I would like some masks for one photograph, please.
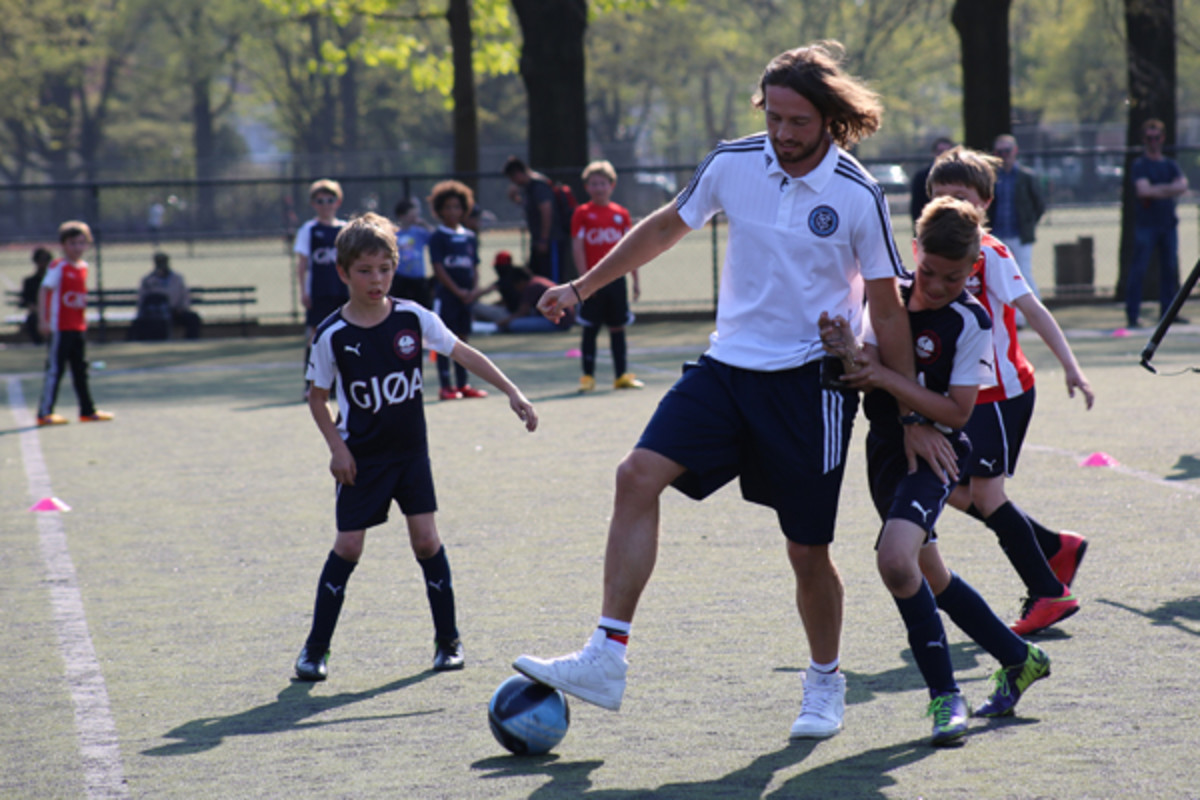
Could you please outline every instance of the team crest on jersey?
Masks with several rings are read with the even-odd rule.
[[[965,285],[965,289],[974,296],[978,297],[982,290],[982,280],[980,274],[977,272],[973,272],[968,277]]]
[[[942,345],[939,337],[935,332],[927,330],[922,332],[914,338],[914,349],[917,360],[924,365],[936,362],[942,351]]]
[[[409,360],[420,357],[420,337],[415,331],[409,330],[401,330],[396,335],[394,341],[394,350],[397,356],[404,360]]]
[[[837,212],[829,206],[822,205],[817,207],[810,213],[808,221],[811,232],[820,237],[827,237],[835,233],[839,225],[839,218]]]

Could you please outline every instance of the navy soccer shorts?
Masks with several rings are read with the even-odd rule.
[[[622,277],[603,287],[584,302],[578,312],[578,320],[582,326],[606,326],[610,328],[619,328],[632,324],[633,316],[629,308],[626,276]]]
[[[695,365],[691,365],[663,398],[636,446],[661,454],[687,469],[672,485],[693,499],[702,499],[738,476],[744,499],[775,509],[784,536],[798,544],[827,545],[833,538],[846,450],[858,404],[858,394],[820,389],[818,362],[779,372],[761,372],[732,367],[705,356]]]
[[[961,483],[966,484],[971,477],[1010,477],[1014,474],[1021,449],[1033,413],[1035,401],[1035,390],[1033,386],[1027,391],[1016,397],[1001,401],[977,405],[973,411],[964,430],[971,444],[971,455],[963,464]]]
[[[362,530],[387,522],[390,503],[394,500],[405,516],[436,512],[437,506],[429,456],[423,453],[401,460],[394,459],[381,463],[358,461],[356,478],[353,487],[337,483],[336,516],[337,530],[342,531]]]
[[[873,502],[881,520],[904,519],[916,524],[927,533],[926,542],[935,539],[934,526],[954,486],[936,473],[924,459],[917,458],[918,470],[910,475],[902,438],[898,440],[882,437],[869,431],[867,439],[867,466],[869,486]],[[948,437],[957,454],[960,470],[971,452],[971,445],[966,436],[961,433]]]

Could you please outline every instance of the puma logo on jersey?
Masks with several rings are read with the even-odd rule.
[[[927,521],[931,510],[926,509],[916,500],[912,500],[910,505],[922,515],[922,521]]]
[[[344,345],[344,351],[351,352],[357,356],[361,356],[361,342],[352,346],[350,345]]]

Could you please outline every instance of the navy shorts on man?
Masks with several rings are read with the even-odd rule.
[[[1035,389],[1031,387],[1020,395],[1008,399],[976,405],[964,429],[971,445],[971,455],[964,461],[960,483],[967,484],[971,477],[1011,477],[1015,472],[1017,462],[1035,406]]]
[[[437,506],[430,460],[426,453],[399,460],[390,458],[382,463],[358,461],[354,485],[337,484],[336,516],[337,530],[342,531],[364,530],[387,522],[390,504],[394,499],[404,516],[411,516],[436,512]]]
[[[688,368],[660,403],[637,445],[677,462],[688,470],[672,484],[691,498],[701,500],[738,476],[744,499],[774,508],[786,538],[799,544],[820,545],[832,542],[847,447],[858,404],[857,394],[820,389],[819,361],[789,370],[766,372],[736,368],[706,356]]]

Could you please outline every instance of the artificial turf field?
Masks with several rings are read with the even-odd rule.
[[[859,418],[834,551],[848,591],[842,660],[848,679],[846,730],[827,742],[788,742],[808,655],[794,607],[792,578],[773,516],[727,487],[704,503],[664,494],[659,563],[634,623],[625,706],[615,714],[573,700],[571,730],[550,756],[509,757],[487,730],[486,702],[518,654],[558,655],[582,646],[598,615],[602,551],[615,467],[686,360],[703,351],[708,324],[659,322],[631,328],[632,362],[647,389],[577,397],[576,334],[492,337],[475,340],[536,402],[542,426],[527,435],[502,398],[426,405],[443,534],[453,569],[468,666],[462,673],[431,673],[432,627],[421,581],[398,516],[370,535],[334,640],[330,680],[315,686],[292,681],[292,662],[307,632],[316,580],[333,535],[328,453],[300,400],[300,343],[286,338],[90,346],[93,392],[115,423],[33,428],[42,352],[29,346],[0,349],[0,631],[0,798],[272,798],[1199,798],[1200,543],[1195,539],[1200,476],[1196,394],[1200,375],[1153,376],[1136,363],[1149,332],[1114,338],[1121,314],[1113,305],[1056,311],[1099,397],[1092,412],[1065,396],[1057,364],[1036,338],[1024,344],[1039,369],[1039,405],[1010,495],[1043,522],[1088,534],[1092,545],[1075,585],[1083,610],[1039,641],[1053,659],[1053,675],[1030,689],[1009,721],[974,720],[962,748],[929,748],[926,697],[894,606],[875,572],[871,547],[878,527],[866,493]],[[1017,611],[1021,586],[988,530],[950,510],[939,527],[944,556],[1009,620]],[[948,625],[958,677],[969,702],[981,703],[995,664]],[[1200,364],[1200,325],[1172,329],[1154,361],[1162,374]],[[65,500],[69,513],[27,511],[45,495]],[[1097,451],[1117,459],[1111,467],[1079,466]],[[58,409],[74,416],[74,395],[64,387]],[[602,359],[598,373],[606,387],[612,366]]]

